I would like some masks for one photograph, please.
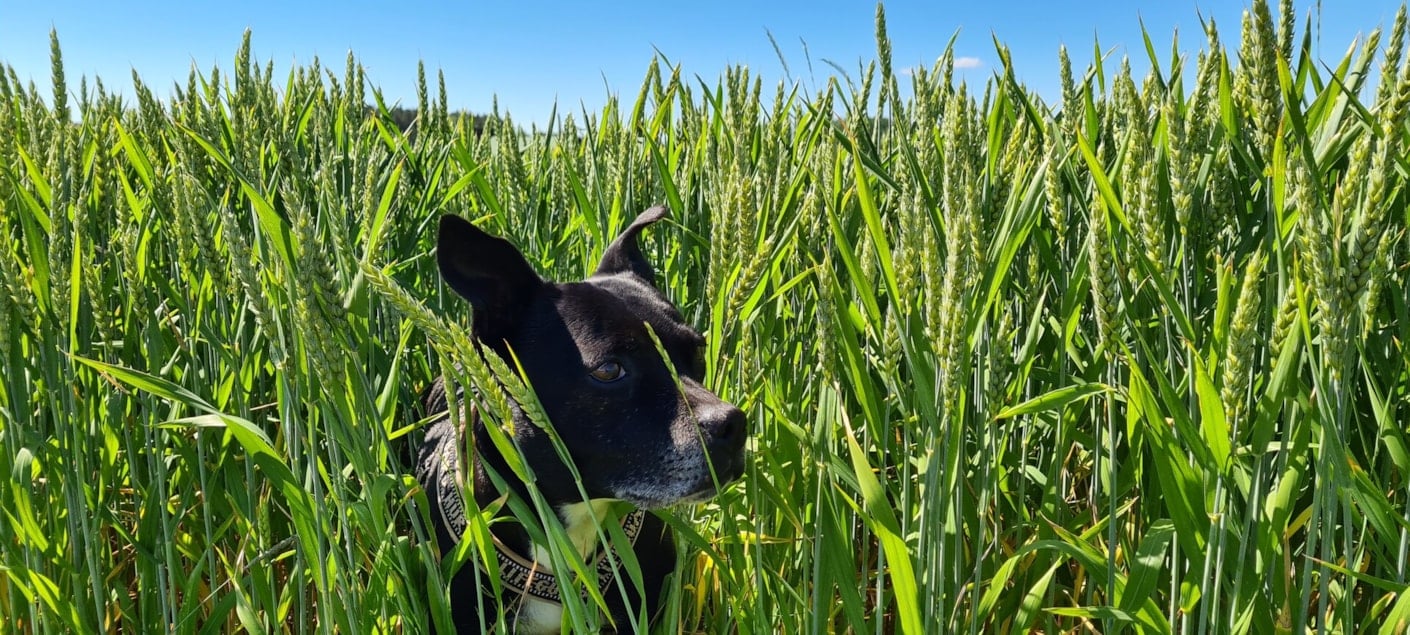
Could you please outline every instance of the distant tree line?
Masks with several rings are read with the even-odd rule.
[[[413,127],[417,120],[419,114],[417,109],[405,108],[398,106],[393,106],[387,110],[392,120],[404,134],[415,134]],[[452,127],[457,127],[460,120],[467,117],[471,119],[471,128],[477,136],[483,133],[484,127],[489,115],[471,113],[457,110],[451,111],[448,115]],[[368,114],[376,114],[376,106],[368,105]]]

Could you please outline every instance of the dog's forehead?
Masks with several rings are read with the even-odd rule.
[[[596,275],[584,281],[563,285],[558,301],[560,310],[564,317],[585,327],[579,332],[588,332],[610,337],[645,335],[644,323],[649,324],[664,344],[682,341],[693,343],[700,341],[701,337],[695,330],[686,324],[676,307],[651,285],[630,274]]]

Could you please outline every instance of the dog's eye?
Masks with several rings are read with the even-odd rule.
[[[620,363],[613,361],[609,361],[601,364],[591,371],[591,376],[596,380],[603,383],[609,383],[617,381],[626,375],[625,370]]]

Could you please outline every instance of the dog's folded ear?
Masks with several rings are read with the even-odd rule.
[[[595,275],[608,275],[626,272],[632,273],[655,286],[654,271],[641,252],[636,238],[644,228],[667,216],[668,210],[665,206],[656,206],[642,212],[608,247],[605,251]]]
[[[488,234],[461,217],[447,214],[441,217],[438,236],[437,259],[442,278],[460,295],[470,301],[474,309],[474,320],[479,336],[492,335],[500,325],[513,324],[543,282],[514,245],[505,239]]]

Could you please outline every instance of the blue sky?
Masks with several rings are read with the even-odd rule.
[[[731,64],[747,65],[771,86],[783,80],[820,83],[834,72],[827,59],[852,72],[875,55],[874,2],[828,0],[816,2],[657,2],[575,3],[522,0],[438,4],[419,0],[327,3],[248,0],[241,2],[95,2],[0,0],[0,60],[48,92],[50,27],[58,29],[71,90],[77,90],[79,75],[101,76],[108,87],[130,93],[132,68],[163,97],[174,81],[183,84],[192,64],[228,71],[245,28],[253,29],[253,55],[262,62],[273,60],[279,75],[316,57],[339,72],[351,49],[389,100],[414,107],[417,59],[445,72],[450,107],[482,112],[490,107],[492,95],[521,122],[545,122],[555,100],[561,110],[599,109],[610,90],[629,100],[635,96],[655,50],[682,66],[683,73],[713,81]],[[967,2],[892,1],[885,4],[896,69],[933,64],[952,34],[958,32],[956,55],[965,59],[964,79],[980,85],[996,68],[992,34],[1010,46],[1020,79],[1049,99],[1057,96],[1057,48],[1065,43],[1080,69],[1091,61],[1094,35],[1118,58],[1128,53],[1139,70],[1146,66],[1139,22],[1143,19],[1165,63],[1177,28],[1183,52],[1191,54],[1203,43],[1198,16],[1214,17],[1227,45],[1236,46],[1245,0],[1018,1],[980,0]],[[1315,33],[1323,59],[1339,59],[1353,40],[1380,25],[1388,30],[1399,3],[1391,0],[1324,0],[1299,0],[1299,25],[1311,11],[1321,25]],[[792,73],[786,76],[767,34],[777,40]]]

